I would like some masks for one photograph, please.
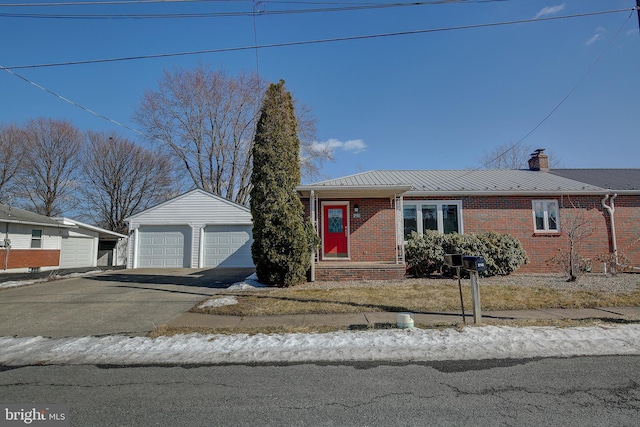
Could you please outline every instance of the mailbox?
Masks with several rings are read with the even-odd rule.
[[[444,263],[449,267],[462,267],[463,263],[462,260],[463,256],[460,254],[445,254],[444,259]]]
[[[482,272],[486,271],[486,263],[484,258],[479,256],[463,256],[462,259],[462,264],[464,269],[471,271]]]

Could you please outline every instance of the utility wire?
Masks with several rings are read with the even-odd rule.
[[[633,15],[634,8],[631,13],[619,28],[600,54],[572,88],[548,114],[541,120],[525,135],[518,141],[494,158],[482,164],[487,169],[489,165],[496,161],[521,144],[547,121],[569,98],[592,72],[612,45],[628,22]]]
[[[179,3],[207,3],[212,2],[216,3],[229,2],[234,0],[113,0],[111,1],[87,1],[65,2],[37,3],[4,3],[0,4],[0,7],[55,7],[60,6],[64,7],[73,6],[85,6],[120,5],[143,4],[156,4]]]
[[[587,77],[594,69],[617,38],[633,14],[639,8],[632,8],[631,13],[617,31],[605,48],[574,86],[560,102],[530,131],[521,139],[491,161],[484,163],[485,167],[505,154],[520,144],[532,134],[548,120],[565,102],[577,89]],[[93,115],[148,139],[164,142],[162,139],[156,138],[104,115],[98,113],[59,94],[40,85],[17,73],[11,70],[20,67],[5,67],[0,64],[0,69],[58,98],[63,101],[83,110]],[[547,20],[549,19],[536,19],[534,20],[527,20],[527,22]],[[619,11],[599,12],[596,14],[620,12]],[[512,21],[515,22],[524,22],[526,21]],[[566,16],[570,18],[576,16]],[[557,17],[554,19],[559,19],[562,17]],[[484,24],[484,26],[489,25],[493,24]],[[498,25],[505,25],[503,23]],[[468,172],[470,174],[473,170]]]
[[[53,7],[60,6],[64,7],[75,6],[90,6],[152,4],[187,3],[251,3],[253,0],[112,0],[110,1],[87,1],[65,2],[37,3],[0,3],[0,7]],[[317,1],[275,1],[267,0],[271,4],[293,4],[310,5],[351,6],[374,5],[383,5],[388,3],[382,2],[370,2],[366,3],[358,2],[335,2],[327,1],[323,2]],[[456,3],[480,3],[509,1],[507,0],[457,0]],[[406,4],[422,3],[429,4],[443,4],[452,3],[452,0],[430,0],[432,1],[410,2]]]
[[[313,40],[268,44],[252,46],[235,47],[171,53],[145,55],[113,58],[75,61],[52,63],[0,67],[0,69],[19,69],[52,67],[115,62],[172,57],[229,52],[258,49],[298,46],[315,44],[372,39],[401,36],[442,32],[483,28],[538,22],[567,19],[624,12],[629,12],[630,8],[614,10],[594,12],[579,14],[531,19],[498,22],[494,23],[478,24],[450,27],[377,34]],[[635,7],[631,10],[635,11]]]
[[[63,14],[41,13],[0,13],[0,17],[11,18],[63,19],[160,19],[233,17],[252,16],[253,12],[249,11],[235,11],[233,12],[214,12],[180,13],[144,14]],[[404,3],[384,3],[350,4],[339,6],[316,8],[273,10],[262,13],[266,15],[281,15],[315,13],[337,12],[395,8],[406,7],[413,7],[451,3],[450,1],[444,0],[431,0],[427,1],[423,1]],[[464,0],[460,3],[479,2],[496,2],[505,0]]]
[[[140,131],[106,116],[98,113],[61,95],[40,85],[17,73],[7,68],[0,65],[0,70],[3,70],[33,86],[61,100],[95,116],[110,122],[118,126],[133,132],[141,136],[149,138],[149,136]],[[151,139],[157,139],[156,137]]]

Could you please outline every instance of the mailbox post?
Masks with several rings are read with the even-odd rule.
[[[462,260],[463,256],[460,254],[445,254],[445,264],[452,268],[456,268],[456,272],[458,280],[459,292],[461,305],[463,325],[464,323],[466,326],[466,321],[464,305],[461,282],[461,276],[460,271],[463,263]]]
[[[480,293],[478,281],[478,273],[486,271],[486,263],[483,257],[475,256],[464,256],[462,260],[464,270],[470,271],[473,313],[474,323],[476,324],[481,323],[482,318],[481,315]]]

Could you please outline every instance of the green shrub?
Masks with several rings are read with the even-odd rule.
[[[406,247],[405,258],[411,271],[417,276],[424,276],[440,270],[443,264],[445,254],[442,243],[443,237],[440,233],[433,231],[426,231],[422,236],[414,231],[409,238]]]
[[[486,257],[488,270],[491,275],[507,275],[517,270],[523,264],[528,262],[528,258],[518,239],[508,234],[501,234],[494,232],[488,232],[480,235],[480,239],[483,241],[486,248]],[[488,264],[491,259],[491,265]]]
[[[518,239],[510,235],[491,232],[480,234],[471,233],[462,235],[455,233],[443,235],[436,231],[428,231],[422,236],[414,232],[408,240],[405,253],[405,258],[410,269],[416,276],[422,276],[429,275],[435,272],[440,272],[444,275],[452,275],[455,270],[451,269],[444,265],[444,254],[461,254],[465,256],[482,256],[486,262],[487,270],[483,275],[507,275],[516,270],[524,263],[528,262],[527,256]]]

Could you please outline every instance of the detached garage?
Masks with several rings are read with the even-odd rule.
[[[130,234],[127,268],[213,268],[236,267],[241,268],[254,267],[251,255],[252,233],[252,223],[249,209],[203,190],[196,189],[128,218]]]
[[[69,269],[90,267],[119,266],[125,265],[126,259],[127,236],[108,230],[65,217],[56,217],[55,220],[65,226],[60,232],[61,241],[59,269]]]

